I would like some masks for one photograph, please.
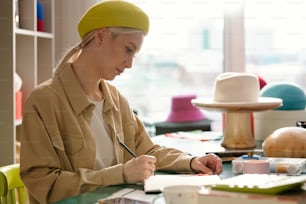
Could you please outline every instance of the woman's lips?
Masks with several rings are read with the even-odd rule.
[[[123,73],[123,70],[119,69],[120,68],[116,68],[116,69],[119,74]]]

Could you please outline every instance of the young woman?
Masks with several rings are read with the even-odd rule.
[[[65,55],[57,66],[54,76],[34,89],[24,105],[23,121],[21,131],[21,176],[28,190],[31,203],[49,203],[103,186],[127,183],[135,183],[140,182],[152,175],[155,170],[162,170],[180,172],[199,172],[219,175],[222,171],[222,161],[214,155],[206,155],[202,157],[194,157],[177,150],[169,148],[163,148],[158,145],[153,144],[142,123],[133,112],[124,96],[113,86],[106,82],[123,73],[126,68],[131,68],[135,54],[140,50],[145,36],[149,29],[149,20],[147,15],[135,5],[125,1],[115,0],[109,0],[95,4],[84,14],[79,23],[78,28],[79,34],[82,40],[80,44],[72,49]],[[136,154],[134,158],[127,148]]]

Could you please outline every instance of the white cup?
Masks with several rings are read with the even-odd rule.
[[[163,198],[166,204],[198,204],[198,200],[199,192],[201,188],[200,186],[186,185],[176,185],[172,186],[168,186],[163,188],[162,191]]]

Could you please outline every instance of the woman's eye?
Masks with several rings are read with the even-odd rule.
[[[133,53],[133,50],[131,48],[127,47],[126,46],[126,51],[128,54]]]

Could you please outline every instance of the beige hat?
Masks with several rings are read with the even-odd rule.
[[[210,109],[214,109],[244,111],[256,111],[267,110],[275,108],[282,105],[282,99],[270,97],[260,97],[260,87],[259,80],[257,76],[253,74],[247,73],[230,72],[226,72],[217,76],[214,86],[213,94],[213,98],[201,98],[193,99],[192,102],[195,105],[202,108]]]

